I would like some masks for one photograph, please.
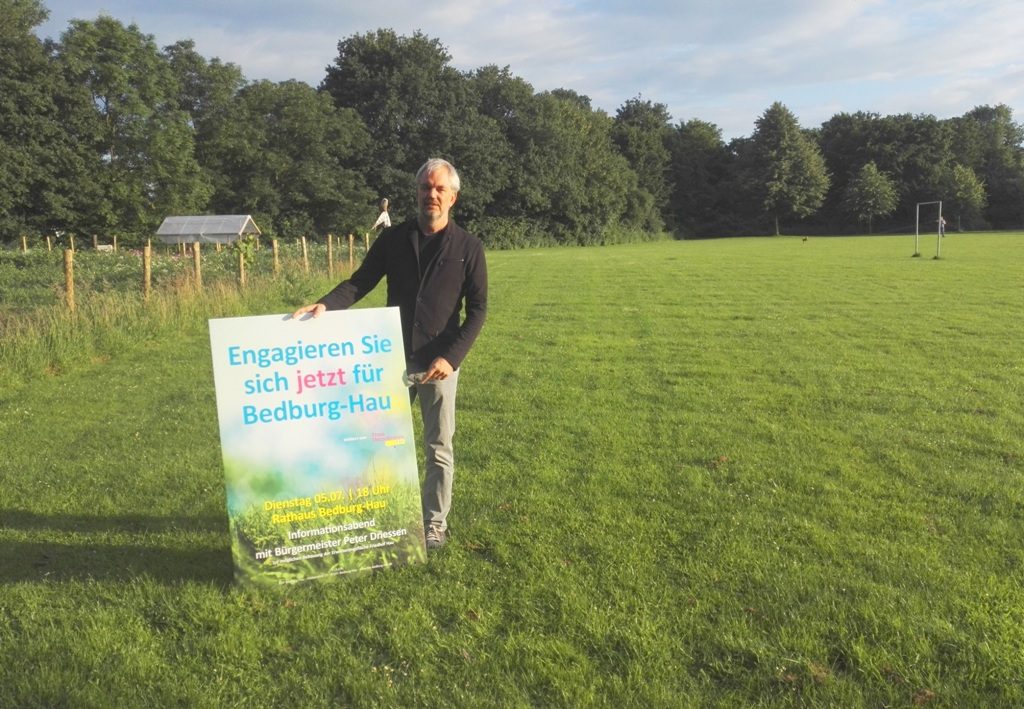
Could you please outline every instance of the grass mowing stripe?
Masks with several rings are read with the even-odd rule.
[[[1021,704],[1024,506],[1020,470],[1024,347],[1014,335],[1024,309],[1018,276],[1010,266],[1024,256],[1020,235],[947,238],[944,260],[909,259],[907,238],[762,239],[492,253],[490,319],[461,376],[454,539],[428,566],[342,583],[256,593],[230,587],[222,487],[206,337],[199,320],[182,336],[127,346],[104,364],[24,383],[8,400],[21,417],[0,423],[5,442],[3,539],[37,555],[54,545],[62,556],[39,565],[7,553],[0,606],[0,700],[9,704],[191,704],[202,706],[313,704],[504,706],[906,705],[931,699],[948,706]],[[278,291],[249,305],[253,312],[284,312],[304,298]],[[68,452],[41,453],[40,441],[51,436]],[[149,405],[135,401],[137,388],[156,398]]]

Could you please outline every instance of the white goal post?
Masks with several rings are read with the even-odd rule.
[[[944,230],[942,227],[942,200],[935,201],[917,202],[916,207],[915,230],[915,240],[914,257],[920,256],[919,244],[920,228],[920,212],[922,206],[933,205],[938,205],[938,216],[936,220],[937,228],[937,239],[936,254],[934,258],[940,258],[941,248],[941,242]]]

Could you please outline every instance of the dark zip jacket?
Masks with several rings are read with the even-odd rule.
[[[419,237],[417,223],[414,219],[384,230],[373,243],[363,263],[351,276],[318,301],[331,310],[348,308],[367,294],[385,277],[387,281],[387,305],[399,307],[406,355],[411,371],[424,371],[436,357],[443,357],[457,370],[483,327],[487,308],[487,272],[483,246],[479,239],[451,221],[437,237],[441,239],[435,257],[421,269],[419,261]],[[465,304],[465,318],[460,317]]]

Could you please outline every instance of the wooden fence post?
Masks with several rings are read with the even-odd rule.
[[[98,237],[96,234],[92,234],[92,246],[94,251],[98,249]]]
[[[64,251],[64,263],[66,296],[66,303],[69,310],[73,313],[76,308],[74,286],[74,277],[73,275],[74,267],[73,263],[74,259],[74,252],[71,248]]]
[[[333,235],[329,233],[327,236],[327,250],[328,272],[329,277],[333,276]]]
[[[246,274],[245,253],[240,248],[239,253],[239,284],[243,289],[246,285]]]
[[[114,252],[118,252],[118,239],[117,234],[113,235],[113,248]]]
[[[144,300],[147,302],[151,295],[152,253],[152,249],[151,242],[147,242],[143,250],[143,290]]]
[[[202,285],[201,250],[199,241],[192,244],[193,254],[193,262],[195,281],[196,290],[202,290]]]
[[[307,244],[306,237],[303,235],[301,238],[302,258],[303,260],[304,271],[307,275],[309,272],[309,264]]]
[[[368,253],[369,247],[369,234],[368,232],[364,232],[364,256],[366,252],[367,253]]]
[[[270,244],[272,244],[273,264],[273,271],[274,277],[278,277],[280,270],[279,245],[278,241],[275,237]]]
[[[46,237],[47,248],[48,252],[52,252],[52,242],[51,238],[48,234]]]
[[[21,248],[22,252],[28,252],[27,237],[23,235],[21,238],[21,243],[22,247]]]
[[[354,269],[354,236],[351,232],[348,236],[348,243],[349,265],[349,272],[351,273]]]

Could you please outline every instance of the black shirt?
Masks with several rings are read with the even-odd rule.
[[[427,235],[418,229],[418,253],[419,271],[421,282],[424,277],[430,265],[436,257],[440,247],[442,230],[433,234]]]
[[[371,247],[363,263],[351,277],[319,300],[330,310],[347,308],[369,293],[383,277],[387,279],[387,305],[400,307],[406,355],[418,368],[424,369],[438,356],[444,357],[454,368],[458,368],[484,325],[487,307],[487,274],[483,244],[453,221],[442,231],[426,240],[433,243],[423,245],[425,249],[435,249],[431,255],[421,252],[417,221],[413,219],[383,231]]]

